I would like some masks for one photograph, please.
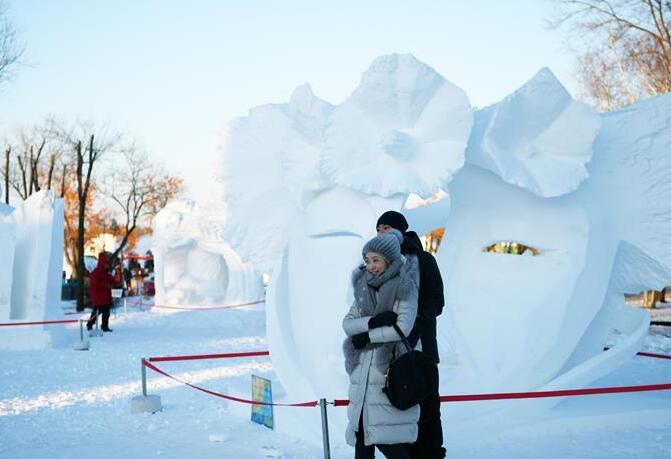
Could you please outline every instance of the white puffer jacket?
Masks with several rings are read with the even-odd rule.
[[[359,426],[359,418],[363,414],[364,441],[366,445],[385,444],[414,443],[418,433],[419,405],[402,411],[392,406],[383,390],[385,382],[385,374],[390,362],[389,355],[380,348],[374,348],[369,345],[361,351],[359,362],[350,375],[348,417],[346,436],[347,443],[354,447],[356,440],[356,432]],[[397,342],[394,350],[396,357],[408,351],[393,327],[385,326],[370,330],[368,326],[369,316],[362,316],[356,299],[362,292],[356,292],[356,284],[353,279],[355,301],[343,321],[343,329],[348,336],[369,332],[371,343]],[[398,314],[397,325],[406,336],[410,333],[416,318],[418,277],[417,261],[415,257],[409,257],[405,263],[412,266],[405,266],[401,271],[400,276],[413,276],[414,292],[403,295],[403,299],[397,298],[394,302],[393,311]]]

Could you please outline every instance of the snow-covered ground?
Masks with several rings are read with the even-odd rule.
[[[101,338],[91,338],[91,350],[82,352],[72,350],[78,335],[77,325],[50,325],[55,348],[47,351],[0,351],[0,458],[160,457],[237,458],[322,458],[321,437],[309,441],[251,423],[249,407],[205,394],[148,371],[149,392],[162,396],[164,410],[156,414],[130,414],[130,399],[140,392],[140,357],[216,353],[266,349],[263,304],[236,309],[189,312],[130,309],[127,315],[121,311],[111,322],[114,332]],[[564,400],[554,408],[532,419],[503,417],[466,431],[455,432],[450,422],[450,406],[442,405],[448,452],[450,458],[594,458],[671,457],[671,391],[576,397]],[[157,365],[176,376],[218,392],[250,397],[250,374],[274,378],[269,358],[258,358],[165,362]],[[671,361],[637,357],[612,374],[592,384],[598,386],[671,383]],[[644,347],[651,352],[671,354],[671,327],[652,327]],[[353,451],[339,438],[332,438],[332,458],[353,458]],[[652,313],[659,321],[671,316],[671,307]],[[278,408],[275,411],[315,408]],[[281,396],[282,389],[276,384],[275,393]]]

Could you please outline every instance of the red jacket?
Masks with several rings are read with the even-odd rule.
[[[112,301],[111,290],[114,279],[112,275],[107,270],[108,261],[107,256],[101,255],[98,260],[97,267],[91,272],[90,279],[90,289],[91,305],[95,308],[103,306],[112,306]]]

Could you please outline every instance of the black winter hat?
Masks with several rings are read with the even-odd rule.
[[[395,211],[385,211],[379,218],[376,225],[376,229],[380,224],[388,225],[404,233],[406,232],[409,226],[407,221],[404,216],[400,213]]]

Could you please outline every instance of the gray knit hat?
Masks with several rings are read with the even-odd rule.
[[[375,252],[380,254],[390,263],[401,257],[401,243],[403,239],[403,235],[397,230],[391,230],[391,231],[375,237],[368,241],[363,247],[362,254],[364,257],[369,252]]]

